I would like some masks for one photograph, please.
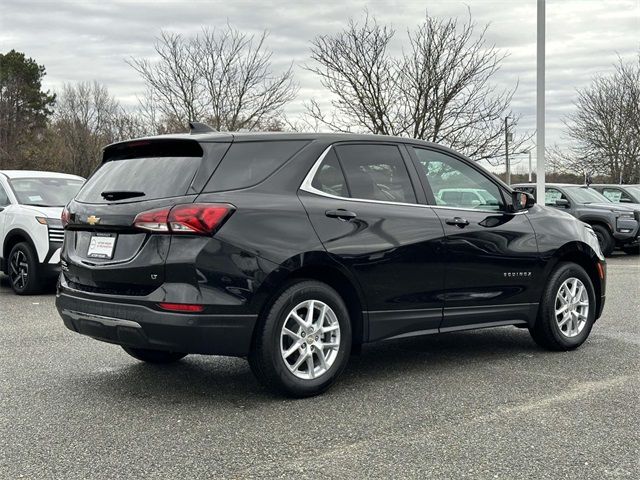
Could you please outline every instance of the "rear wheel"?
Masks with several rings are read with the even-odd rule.
[[[178,361],[186,356],[188,354],[177,352],[139,348],[122,346],[125,352],[138,360],[150,363],[163,364],[172,363]]]
[[[577,348],[586,340],[589,335],[595,319],[596,306],[594,289],[590,278],[583,268],[576,264],[570,263],[564,263],[559,265],[551,275],[543,294],[536,323],[530,330],[531,335],[538,345],[550,350],[569,350]]]
[[[326,390],[335,382],[346,366],[351,348],[351,325],[347,309],[342,299],[337,292],[327,285],[316,281],[299,281],[288,288],[278,296],[257,328],[249,358],[251,369],[261,382],[272,390],[296,397],[306,397],[316,395]]]
[[[38,269],[38,261],[37,256],[32,247],[26,242],[17,243],[11,250],[8,259],[8,273],[11,287],[16,294],[21,295],[26,295],[38,293],[41,288],[41,281]]]
[[[592,225],[592,227],[600,245],[601,250],[604,256],[608,256],[612,253],[615,247],[615,240],[610,231],[606,227],[602,225],[596,224],[597,225]]]

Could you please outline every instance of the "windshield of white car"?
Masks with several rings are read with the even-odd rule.
[[[63,207],[74,197],[84,182],[78,179],[39,177],[33,177],[31,178],[18,178],[10,179],[9,181],[16,196],[19,204],[32,206],[45,207]]]
[[[609,199],[595,190],[595,189],[577,186],[573,187],[565,187],[574,201],[581,204],[600,203],[612,203]]]

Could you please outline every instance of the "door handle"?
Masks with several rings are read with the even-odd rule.
[[[448,218],[445,220],[445,224],[458,226],[459,228],[463,228],[469,225],[469,221],[467,219],[459,217],[455,217],[453,218]]]
[[[338,209],[336,210],[327,210],[325,213],[326,216],[330,218],[337,218],[343,221],[348,221],[352,220],[357,217],[357,214],[354,212],[342,209]]]

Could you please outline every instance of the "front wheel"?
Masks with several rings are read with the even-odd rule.
[[[138,360],[150,363],[162,364],[173,363],[178,361],[186,356],[188,354],[177,352],[139,348],[122,346],[123,350],[130,355]]]
[[[550,350],[563,351],[574,349],[580,346],[588,338],[595,319],[596,305],[594,288],[590,278],[582,267],[573,263],[561,263],[551,275],[545,288],[539,308],[538,316],[534,327],[530,328],[530,332],[535,342],[542,347]]]
[[[615,240],[613,236],[610,231],[606,227],[602,225],[597,224],[592,226],[597,238],[603,255],[608,257],[612,253],[615,247]]]
[[[41,288],[41,281],[38,269],[38,261],[37,256],[30,244],[26,242],[22,242],[15,245],[10,251],[8,261],[8,271],[10,284],[14,292],[19,295],[28,295],[38,293]]]
[[[622,248],[623,252],[629,255],[636,255],[640,254],[640,245],[637,245],[633,246],[623,246]]]
[[[335,382],[346,366],[351,348],[351,326],[348,311],[342,299],[335,290],[323,283],[307,280],[294,283],[277,297],[269,310],[257,327],[249,357],[250,366],[257,378],[270,389],[296,397],[306,397],[316,395],[326,390]]]

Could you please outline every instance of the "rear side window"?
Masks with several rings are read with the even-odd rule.
[[[312,182],[312,187],[325,193],[336,196],[345,197],[349,197],[345,179],[337,157],[332,148],[327,154],[316,174]]]
[[[291,158],[309,142],[296,140],[297,141],[262,141],[233,143],[219,166],[215,171],[212,177],[205,187],[204,192],[212,192],[241,189],[253,186],[263,181]]]
[[[366,145],[340,145],[335,148],[344,172],[350,193],[352,198],[405,203],[416,203],[416,198],[406,167],[398,147],[391,145],[381,145],[370,144]]]

